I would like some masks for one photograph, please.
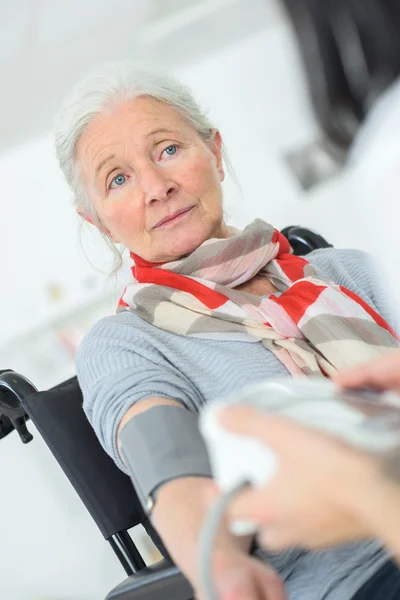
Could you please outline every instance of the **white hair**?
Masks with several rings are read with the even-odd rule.
[[[115,109],[126,102],[140,96],[149,96],[169,104],[187,119],[205,142],[210,142],[214,135],[213,125],[194,99],[191,92],[187,87],[170,75],[151,66],[123,61],[115,64],[108,64],[92,73],[76,86],[64,102],[55,119],[55,147],[60,166],[74,194],[76,206],[81,214],[94,216],[93,210],[85,192],[76,159],[76,151],[79,140],[90,123],[103,112]],[[230,167],[225,151],[223,150],[225,163]]]

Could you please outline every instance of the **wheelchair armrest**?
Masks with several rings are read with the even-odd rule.
[[[112,590],[107,596],[105,600],[164,600],[168,599],[179,600],[192,600],[194,596],[193,589],[187,580],[176,566],[165,558],[155,564],[147,567],[130,576]]]

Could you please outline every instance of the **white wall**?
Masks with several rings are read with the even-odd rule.
[[[0,253],[3,258],[1,268],[3,282],[7,281],[8,293],[2,293],[0,299],[1,328],[0,333],[0,344],[9,338],[32,329],[49,319],[55,317],[76,306],[101,290],[97,287],[103,279],[85,261],[78,242],[78,220],[72,206],[72,195],[61,175],[53,151],[51,136],[47,134],[24,145],[1,157],[0,164],[0,178],[2,189],[2,230],[0,238]],[[50,287],[59,287],[60,300],[51,300]]]

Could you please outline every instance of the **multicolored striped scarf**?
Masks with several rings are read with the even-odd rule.
[[[178,260],[163,264],[152,264],[131,253],[133,281],[126,287],[117,310],[131,310],[152,325],[175,334],[209,339],[260,342],[281,361],[292,375],[319,375],[330,376],[336,372],[382,355],[398,347],[400,338],[382,317],[357,295],[341,286],[326,280],[318,274],[317,269],[304,258],[293,255],[289,242],[280,232],[261,220],[256,220],[242,231],[231,230],[231,238],[207,240],[191,254]],[[266,277],[280,292],[264,297],[234,289],[257,275]]]

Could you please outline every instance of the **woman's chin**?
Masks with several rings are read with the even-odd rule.
[[[185,226],[175,227],[163,232],[161,236],[159,231],[157,238],[152,245],[152,257],[143,257],[152,262],[170,262],[190,254],[208,239],[215,237],[221,237],[218,235],[219,229],[217,225],[205,219],[200,223],[189,223]]]
[[[176,260],[189,255],[200,246],[202,242],[196,243],[193,241],[190,243],[185,243],[187,244],[182,243],[178,244],[172,248],[171,248],[169,252],[165,251],[165,256],[169,256],[168,261]]]
[[[177,231],[175,239],[171,240],[171,244],[165,244],[163,251],[163,255],[168,258],[169,261],[191,254],[195,250],[205,241],[211,237],[204,231],[191,231]]]

